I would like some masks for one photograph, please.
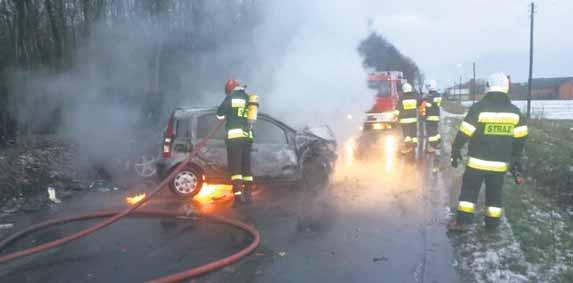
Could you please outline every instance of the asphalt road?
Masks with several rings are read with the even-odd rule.
[[[253,204],[247,207],[231,208],[228,199],[218,200],[199,209],[240,219],[254,224],[261,233],[262,243],[257,251],[239,263],[191,282],[460,282],[452,249],[445,230],[448,185],[441,173],[433,174],[430,160],[414,165],[397,162],[388,168],[386,164],[355,164],[339,168],[331,185],[324,187],[287,189],[265,187],[258,190]],[[202,264],[235,252],[250,240],[243,232],[222,225],[199,220],[169,219],[126,219],[88,237],[59,248],[0,266],[0,282],[140,282]],[[39,212],[14,215],[1,219],[1,223],[15,223],[14,229],[0,230],[0,237],[37,222],[55,217],[121,206],[125,192],[93,192],[77,195],[61,204]],[[19,241],[2,253],[34,245],[64,236],[94,223],[94,221],[69,224],[44,230]],[[149,204],[177,209],[181,207],[167,195],[156,203]]]

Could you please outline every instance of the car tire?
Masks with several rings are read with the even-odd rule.
[[[308,160],[303,163],[303,174],[302,179],[300,183],[304,190],[314,190],[319,187],[323,187],[324,185],[328,184],[329,176],[329,172],[324,163],[319,160],[313,159],[315,160]]]
[[[203,177],[202,173],[198,170],[194,168],[189,167],[183,169],[175,175],[175,176],[170,182],[170,188],[173,193],[178,196],[184,198],[188,199],[192,198],[199,193],[202,187],[203,183]]]

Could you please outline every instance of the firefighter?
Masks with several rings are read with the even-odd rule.
[[[245,91],[245,87],[235,80],[228,80],[225,85],[226,98],[217,109],[217,119],[226,119],[225,130],[226,128],[226,140],[228,168],[235,198],[235,206],[239,202],[250,202],[254,179],[251,170],[251,154],[253,139],[253,123],[257,120],[258,104],[258,98],[255,94],[250,95]]]
[[[452,146],[451,157],[452,166],[456,167],[462,159],[461,149],[469,140],[468,160],[462,182],[461,191],[457,208],[457,216],[448,225],[449,231],[465,231],[472,222],[478,196],[482,183],[485,183],[485,193],[486,201],[485,221],[486,229],[493,230],[498,226],[503,213],[502,196],[502,188],[505,173],[509,170],[516,176],[520,176],[521,168],[521,157],[528,131],[526,123],[518,108],[512,104],[508,96],[510,85],[508,77],[500,72],[490,76],[487,82],[487,93],[483,99],[471,107],[460,127]],[[516,178],[516,183],[520,183],[520,178]]]
[[[427,83],[428,94],[424,101],[425,109],[425,117],[424,121],[426,132],[428,144],[427,145],[426,152],[432,153],[436,151],[440,146],[441,142],[441,137],[439,131],[440,112],[441,100],[440,94],[437,91],[437,82],[434,80],[430,80],[428,84]]]
[[[400,98],[397,105],[397,110],[399,122],[401,126],[403,135],[403,146],[400,152],[404,155],[411,154],[413,157],[415,153],[415,148],[418,142],[417,131],[417,126],[418,120],[417,116],[418,106],[418,101],[412,87],[409,83],[405,83],[402,87],[402,91],[403,93]]]

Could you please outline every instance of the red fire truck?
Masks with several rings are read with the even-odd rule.
[[[398,147],[397,145],[401,134],[398,124],[398,117],[396,107],[403,80],[403,73],[398,71],[388,71],[384,72],[375,72],[368,75],[368,87],[376,92],[374,103],[371,109],[366,112],[366,118],[363,124],[361,134],[357,140],[355,151],[355,156],[360,159],[365,159],[365,157],[377,156],[376,152],[390,153],[394,154]]]

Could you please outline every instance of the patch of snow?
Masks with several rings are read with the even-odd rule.
[[[459,255],[460,265],[462,269],[472,274],[477,282],[528,282],[535,277],[535,273],[530,264],[526,261],[522,250],[519,244],[516,240],[510,225],[504,217],[496,234],[489,234],[481,228],[473,228],[465,234],[461,236],[460,243],[457,249]],[[520,274],[511,270],[512,265],[522,266],[526,268],[526,274]]]

